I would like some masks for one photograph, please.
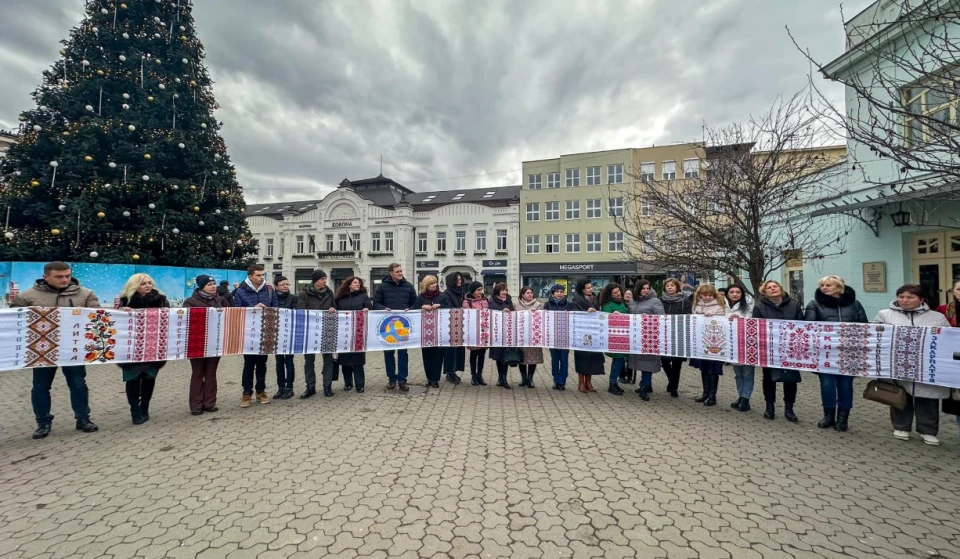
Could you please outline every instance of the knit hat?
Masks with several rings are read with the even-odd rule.
[[[314,283],[320,280],[320,279],[327,278],[327,274],[321,269],[317,269],[312,272],[311,279]]]
[[[556,284],[552,286],[551,291],[550,289],[551,294],[556,292],[559,291],[564,292],[567,290],[563,286],[559,284]]]
[[[472,281],[467,287],[466,293],[472,295],[478,289],[484,288],[482,283],[476,281]]]
[[[288,278],[282,275],[279,275],[274,278],[273,282],[274,286],[278,285],[281,281],[289,281]]]
[[[210,276],[205,274],[201,274],[196,277],[196,284],[198,288],[203,288],[210,283],[215,282],[214,278]]]

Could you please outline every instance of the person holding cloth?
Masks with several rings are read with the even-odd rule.
[[[155,361],[120,364],[133,425],[139,425],[149,420],[149,405],[154,391],[159,370],[165,366],[166,361]],[[126,311],[150,308],[169,308],[170,304],[164,294],[155,288],[154,280],[148,274],[138,273],[130,277],[120,293],[119,306]]]
[[[327,275],[322,269],[315,269],[311,275],[311,284],[299,292],[297,299],[296,309],[319,310],[336,312],[333,291],[327,286],[328,280]],[[304,370],[306,390],[299,398],[306,399],[316,394],[316,372],[315,368],[316,354],[305,354],[304,359]],[[334,366],[333,354],[321,354],[322,364],[321,374],[325,398],[333,396],[332,386],[334,371]]]
[[[192,371],[189,394],[189,407],[191,415],[198,416],[206,412],[211,413],[218,411],[217,402],[217,380],[216,375],[220,356],[189,359]],[[183,306],[187,308],[223,308],[231,306],[222,295],[213,277],[203,274],[196,277],[196,288],[192,296],[184,301]]]
[[[257,264],[249,266],[247,272],[248,277],[237,289],[234,296],[234,306],[244,308],[278,308],[278,301],[276,291],[265,280],[264,266]],[[244,364],[242,376],[242,382],[243,392],[240,407],[245,408],[251,405],[254,389],[254,376],[256,376],[256,399],[261,404],[269,404],[270,400],[266,393],[265,381],[268,355],[244,355]]]
[[[388,310],[407,311],[414,307],[417,299],[417,290],[404,276],[402,265],[398,263],[391,263],[388,268],[388,274],[377,288],[373,298],[374,310]],[[408,351],[404,349],[394,351],[388,350],[383,352],[385,367],[388,378],[388,389],[392,390],[399,385],[399,389],[405,392],[409,390],[407,385],[408,371]]]
[[[437,310],[443,308],[449,308],[449,302],[445,294],[440,291],[437,278],[429,274],[420,282],[420,293],[413,306],[424,311]],[[439,388],[439,383],[444,361],[445,347],[422,347],[421,350],[428,387]]]
[[[295,378],[294,358],[293,354],[282,355],[276,353],[275,360],[278,390],[273,399],[290,399],[294,396],[293,386]],[[279,275],[274,278],[274,286],[277,292],[278,308],[285,309],[296,309],[297,298],[290,291],[289,279],[284,276]]]
[[[335,305],[337,310],[366,312],[374,307],[361,278],[352,276],[342,282],[335,296]],[[343,373],[345,385],[355,387],[357,393],[363,393],[365,389],[365,352],[360,352],[339,353],[338,362]],[[351,389],[345,386],[345,390]]]

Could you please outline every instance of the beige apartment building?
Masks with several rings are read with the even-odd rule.
[[[658,180],[689,177],[702,172],[700,163],[704,158],[703,143],[686,143],[659,147],[635,148],[565,155],[555,158],[523,162],[523,179],[520,208],[520,273],[523,285],[531,285],[539,297],[546,297],[551,286],[558,283],[571,289],[577,280],[584,277],[601,286],[613,281],[622,283],[642,273],[653,274],[666,272],[646,268],[636,261],[630,261],[624,248],[625,236],[616,223],[616,217],[632,211],[649,212],[651,207],[628,208],[629,194],[643,175],[649,174]]]

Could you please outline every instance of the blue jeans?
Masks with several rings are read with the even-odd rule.
[[[641,378],[639,386],[648,388],[652,390],[652,380],[653,372],[641,371]]]
[[[746,399],[750,399],[754,388],[754,384],[755,366],[741,365],[734,364],[733,366],[738,397]]]
[[[822,406],[826,408],[836,408],[848,410],[853,407],[853,383],[854,377],[846,375],[823,374],[819,374],[821,394]]]
[[[295,378],[294,359],[294,355],[276,355],[275,360],[278,389],[288,389],[292,390]]]
[[[33,369],[33,384],[31,392],[31,401],[37,423],[43,424],[52,422],[54,416],[50,414],[51,408],[51,401],[50,390],[56,375],[57,367],[41,367]],[[70,391],[71,406],[74,412],[75,420],[88,419],[90,415],[89,400],[89,393],[85,380],[86,372],[84,366],[65,366],[61,368]]]
[[[610,384],[617,384],[621,373],[622,373],[625,363],[625,358],[611,358],[611,368],[609,378]]]
[[[406,383],[408,375],[408,350],[402,349],[398,350],[384,351],[384,358],[385,366],[389,382],[395,382]],[[442,365],[442,355],[441,357],[441,367]]]
[[[561,349],[550,349],[552,372],[553,379],[555,384],[565,384],[567,380],[568,372],[569,354],[569,350]]]

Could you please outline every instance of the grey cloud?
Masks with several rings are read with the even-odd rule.
[[[194,10],[199,34],[205,45],[227,143],[250,202],[321,197],[344,177],[363,178],[377,174],[382,154],[385,174],[418,189],[460,188],[519,183],[521,161],[573,152],[700,139],[702,122],[717,125],[744,118],[769,106],[777,95],[793,93],[806,82],[807,66],[786,37],[786,24],[823,59],[838,54],[843,45],[838,0],[812,0],[800,4],[762,0],[614,2],[528,0],[521,2],[338,0],[320,3],[307,0],[232,0],[228,2],[198,2]],[[80,0],[6,0],[0,8],[0,75],[12,77],[0,91],[0,126],[12,127],[44,70],[56,57],[59,42],[83,15]],[[870,1],[860,0],[850,7],[858,10]]]

